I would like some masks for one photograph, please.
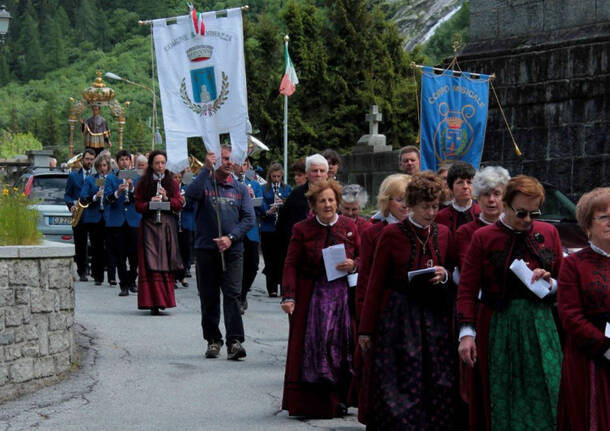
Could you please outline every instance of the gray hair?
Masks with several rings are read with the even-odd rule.
[[[350,184],[343,187],[342,194],[342,201],[346,203],[351,203],[358,202],[360,209],[367,205],[368,199],[368,195],[365,189],[361,186],[357,184]]]
[[[473,189],[473,195],[477,197],[485,193],[490,191],[499,186],[505,187],[510,179],[510,175],[507,169],[500,166],[487,166],[476,173],[473,179],[472,185]]]
[[[139,155],[136,159],[136,166],[141,162],[148,164],[148,159],[143,155]]]
[[[329,168],[329,167],[327,159],[325,157],[318,153],[314,154],[314,155],[306,157],[306,172],[309,172],[309,170],[312,164],[325,166],[327,172]]]

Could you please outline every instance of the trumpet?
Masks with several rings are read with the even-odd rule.
[[[72,215],[72,219],[71,226],[75,228],[78,224],[81,218],[84,211],[89,205],[90,204],[85,205],[81,203],[80,198],[77,202],[75,211]]]

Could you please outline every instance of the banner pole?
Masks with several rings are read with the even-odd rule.
[[[284,183],[288,185],[288,96],[284,94]],[[288,35],[284,37],[285,42],[286,53],[288,48]]]

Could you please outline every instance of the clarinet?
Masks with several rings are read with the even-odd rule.
[[[126,189],[124,202],[126,205],[129,204],[129,187]],[[127,182],[126,179],[123,179],[123,184],[125,184]]]
[[[100,211],[104,212],[104,197],[103,193],[104,187],[103,184],[99,189],[101,192],[102,190],[102,195],[100,199]]]
[[[272,186],[274,194],[274,204],[277,208],[274,214],[274,225],[277,225],[278,220],[279,216],[279,203],[282,202],[281,195],[278,185],[273,184]]]
[[[161,210],[156,210],[155,221],[156,224],[161,224]],[[157,191],[156,196],[161,196],[160,190],[162,186],[161,187],[161,182],[160,179],[157,183]]]
[[[182,223],[182,212],[181,210],[178,214],[178,231],[179,233],[183,232]],[[185,191],[183,188],[181,191],[181,195],[184,199]],[[186,203],[185,201],[183,204],[183,208],[186,204]]]

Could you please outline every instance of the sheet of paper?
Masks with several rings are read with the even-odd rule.
[[[607,322],[606,324],[605,331],[605,337],[610,338],[610,323]]]
[[[351,287],[356,287],[357,285],[358,277],[358,273],[354,273],[352,274],[348,274],[347,278],[348,280],[348,286]]]
[[[528,288],[541,299],[548,295],[550,292],[550,284],[546,281],[542,279],[539,279],[533,283],[531,283],[533,272],[522,259],[515,259],[510,266],[510,268],[524,284]]]
[[[459,285],[460,276],[460,272],[458,267],[456,266],[453,271],[452,276],[453,280],[456,285]]]
[[[433,273],[435,272],[435,268],[424,268],[426,269],[422,269],[411,271],[408,272],[408,279],[410,282],[413,278],[413,277],[417,276],[421,274]]]
[[[337,265],[346,261],[347,257],[346,256],[345,248],[344,244],[338,244],[333,246],[328,247],[322,250],[323,258],[327,275],[328,281],[332,281],[336,279],[340,278],[346,275],[348,271],[340,271],[336,269]]]

